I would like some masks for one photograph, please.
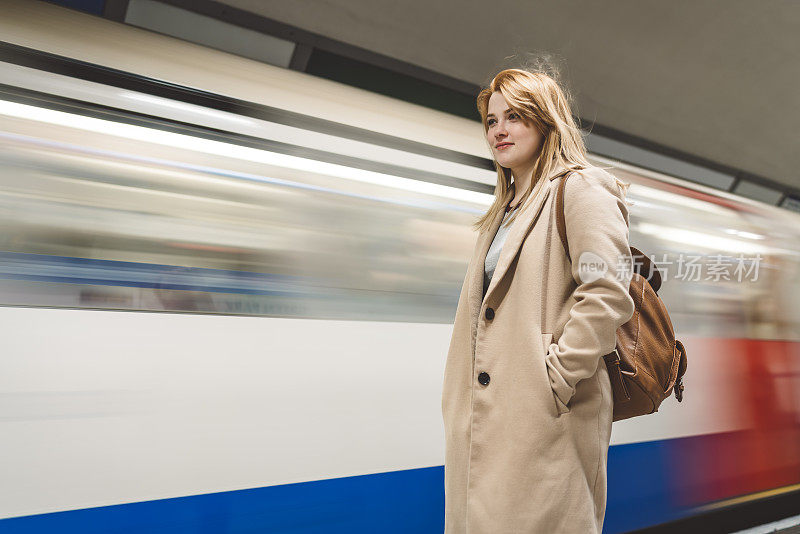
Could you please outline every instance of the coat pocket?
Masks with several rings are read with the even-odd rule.
[[[550,383],[549,373],[546,361],[546,357],[553,339],[553,333],[541,333],[543,350],[541,359],[541,363],[543,370],[546,389],[544,389],[545,394],[550,396],[552,400],[551,399],[552,408],[551,412],[555,417],[559,417],[561,414],[558,408],[558,403],[556,399],[556,395]]]

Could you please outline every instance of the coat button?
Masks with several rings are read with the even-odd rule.
[[[479,383],[485,386],[489,384],[490,380],[490,378],[489,374],[485,372],[481,372],[478,376],[478,379]]]
[[[485,312],[485,316],[487,320],[491,320],[493,319],[495,314],[493,309],[491,308],[487,308]]]

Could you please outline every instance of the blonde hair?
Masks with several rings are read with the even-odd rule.
[[[500,92],[512,110],[519,114],[526,123],[536,128],[543,137],[542,147],[534,167],[532,179],[527,190],[520,199],[520,203],[524,203],[541,179],[547,179],[560,164],[569,169],[578,170],[590,167],[582,134],[571,113],[568,92],[552,77],[546,73],[513,68],[500,71],[477,96],[477,106],[483,123],[484,133],[488,132],[487,117],[489,99],[494,92]],[[494,163],[497,173],[497,182],[494,193],[495,199],[488,211],[473,224],[473,229],[484,230],[515,196],[511,169],[502,167],[495,159]],[[517,212],[524,210],[528,206],[522,205]]]

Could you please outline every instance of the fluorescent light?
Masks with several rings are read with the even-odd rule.
[[[725,229],[725,232],[730,234],[739,236],[744,238],[758,240],[762,240],[766,238],[766,236],[759,234],[754,233],[730,228],[731,229]]]
[[[695,248],[700,248],[717,251],[747,253],[751,254],[760,253],[769,253],[772,249],[753,243],[731,238],[722,237],[702,232],[677,228],[642,222],[636,225],[636,229],[641,233],[654,236],[661,240],[666,240],[674,242],[688,244]]]
[[[488,206],[493,200],[493,195],[401,177],[288,155],[170,132],[143,127],[5,101],[0,101],[0,114],[114,136],[198,152],[233,158],[367,183]]]
[[[200,106],[145,94],[128,91],[122,91],[122,96],[131,99],[162,107],[166,107],[189,113],[205,115],[220,120],[241,123],[251,125],[256,124],[253,120],[233,114],[219,111]]]

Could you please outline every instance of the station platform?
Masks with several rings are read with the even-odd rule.
[[[792,517],[787,518],[736,532],[731,534],[800,534],[800,514]]]

